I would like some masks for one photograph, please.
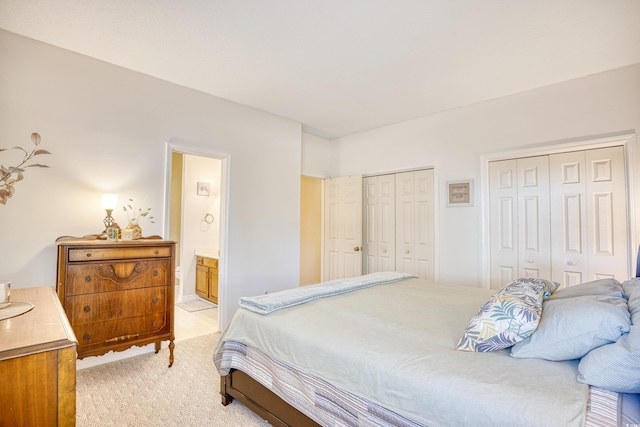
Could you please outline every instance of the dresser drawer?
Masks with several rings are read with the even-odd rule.
[[[159,258],[171,256],[171,247],[167,246],[133,247],[95,248],[97,247],[77,248],[69,249],[68,260],[72,262],[98,261],[102,260],[119,259]]]
[[[70,323],[74,326],[82,324],[96,323],[100,321],[116,319],[167,311],[169,302],[167,301],[168,287],[145,288],[116,292],[107,292],[99,294],[91,294],[68,297],[65,306]]]
[[[218,267],[218,260],[216,259],[197,256],[196,259],[196,263],[197,265],[201,265],[203,266],[217,269]]]
[[[76,335],[81,349],[86,352],[91,351],[92,347],[96,347],[120,343],[144,338],[155,334],[168,333],[170,329],[167,312],[159,312],[140,316],[103,321],[92,324],[81,324],[72,326]]]
[[[67,295],[75,295],[132,289],[144,287],[168,286],[173,276],[171,272],[171,262],[167,260],[151,260],[147,261],[88,263],[70,264],[67,269]]]

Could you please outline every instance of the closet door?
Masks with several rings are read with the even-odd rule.
[[[491,162],[489,166],[490,186],[491,242],[491,288],[498,288],[520,277],[550,278],[551,274],[550,244],[549,181],[548,156],[534,157]]]
[[[381,271],[395,271],[395,175],[386,175],[363,178],[363,205],[364,209],[363,248],[363,274]]]
[[[490,234],[490,282],[492,288],[498,288],[519,277],[536,277],[550,279],[564,286],[570,286],[600,278],[613,277],[621,281],[628,277],[628,245],[626,183],[623,146],[492,162],[489,164],[491,229]]]
[[[623,147],[614,147],[551,155],[551,191],[554,208],[552,212],[552,233],[555,238],[552,246],[553,272],[552,279],[566,286],[570,286],[584,282],[613,276],[619,280],[627,278],[628,273],[627,206],[624,156]]]
[[[548,155],[517,159],[518,183],[518,245],[519,251],[518,255],[519,277],[534,278],[551,278],[551,249],[549,181],[549,162]]]
[[[490,288],[497,288],[516,279],[518,275],[519,255],[518,230],[518,200],[517,177],[517,161],[513,159],[493,162],[489,162],[490,200],[490,218],[491,222],[490,233]]]
[[[434,174],[432,169],[395,174],[396,192],[396,270],[400,272],[412,273],[421,278],[433,280],[435,276],[435,219]]]

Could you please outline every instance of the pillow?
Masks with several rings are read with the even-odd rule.
[[[629,333],[622,336],[617,342],[597,348],[592,351],[582,358],[578,366],[578,382],[620,393],[640,393],[640,325],[633,325]]]
[[[631,317],[632,325],[628,334],[624,334],[617,342],[597,348],[583,357],[578,366],[578,382],[588,384],[619,393],[640,393],[640,279],[636,278],[625,282],[622,285],[625,294],[628,298],[628,307]]]
[[[550,297],[560,286],[560,284],[556,282],[546,281],[548,280],[543,280],[544,284],[544,299],[546,299]]]
[[[634,278],[626,281],[622,284],[623,291],[625,296],[628,300],[629,309],[631,316],[632,324],[636,325],[640,324],[640,278]]]
[[[509,347],[531,335],[537,328],[542,310],[542,303],[545,292],[545,286],[550,286],[548,281],[532,278],[517,280],[508,284],[492,295],[468,325],[456,347],[456,350],[485,352],[498,350]]]
[[[616,280],[612,278],[606,278],[580,284],[560,289],[553,293],[548,299],[549,300],[590,295],[607,295],[617,297],[623,297],[623,289],[620,283]]]
[[[589,295],[579,297],[550,300],[544,301],[541,319],[537,329],[530,337],[514,345],[510,352],[512,356],[518,358],[537,358],[555,361],[559,361],[577,359],[582,357],[594,348],[617,341],[623,333],[627,333],[630,328],[630,319],[627,302],[624,298],[601,295]]]

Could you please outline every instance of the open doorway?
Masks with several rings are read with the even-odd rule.
[[[167,152],[166,175],[166,212],[165,235],[176,243],[176,338],[181,339],[180,335],[195,336],[219,331],[221,308],[224,302],[224,292],[226,273],[223,268],[224,264],[226,193],[227,158],[216,153],[212,153],[205,149],[176,144],[169,142]],[[217,307],[197,292],[196,279],[197,262],[202,260],[203,256],[216,261]],[[194,329],[208,329],[203,331],[181,330],[179,314],[186,319],[188,324],[198,321],[201,326]],[[201,322],[205,309],[209,318],[215,316],[215,322],[205,319],[205,323]]]

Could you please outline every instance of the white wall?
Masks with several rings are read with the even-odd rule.
[[[221,296],[226,303],[220,307],[223,326],[234,312],[239,296],[262,294],[267,284],[271,291],[297,286],[299,279],[299,258],[301,147],[301,125],[297,122],[171,84],[0,30],[0,147],[29,146],[31,131],[42,134],[42,147],[54,154],[41,158],[52,168],[28,170],[5,207],[0,204],[0,277],[11,279],[15,288],[56,284],[56,237],[63,235],[79,236],[102,231],[104,214],[98,196],[103,192],[118,192],[122,200],[131,197],[142,205],[151,207],[157,223],[143,226],[144,234],[162,234],[164,229],[165,161],[167,142],[173,139],[190,142],[227,155],[229,159],[229,188],[226,266],[226,294]],[[114,211],[116,221],[125,223],[123,211]],[[0,153],[0,163],[6,164],[4,153]]]
[[[339,163],[330,173],[334,175],[369,174],[435,165],[439,198],[437,214],[439,241],[437,248],[439,279],[475,286],[482,286],[485,244],[483,240],[484,208],[482,197],[481,166],[480,155],[498,150],[510,150],[531,145],[553,144],[570,139],[586,139],[602,135],[635,132],[640,128],[640,64],[520,94],[433,115],[341,138],[339,142]],[[475,203],[473,207],[446,208],[446,181],[471,178],[475,181]],[[633,220],[638,228],[638,218]],[[636,169],[640,166],[635,158]]]
[[[318,136],[306,133],[302,133],[302,175],[317,178],[327,178],[332,167],[332,162],[335,162],[334,154],[337,148],[337,143]]]
[[[206,248],[216,255],[220,248],[220,196],[221,174],[221,160],[217,159],[190,155],[184,155],[183,200],[182,227],[182,247],[181,270],[182,278],[181,295],[186,300],[195,299],[195,250],[199,248]],[[210,186],[210,196],[197,195],[196,187],[198,182],[208,182]],[[204,221],[207,214],[211,214],[214,221],[210,224]]]

